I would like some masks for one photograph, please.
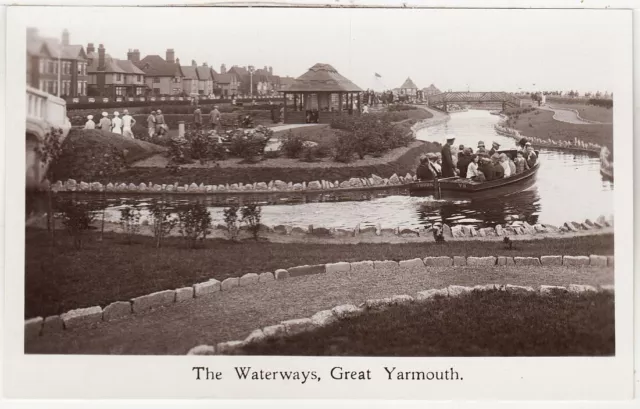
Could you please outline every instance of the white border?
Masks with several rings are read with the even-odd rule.
[[[632,152],[627,148],[631,142],[631,109],[632,95],[629,81],[631,77],[631,54],[627,52],[616,64],[616,76],[622,84],[616,84],[615,134],[616,178],[615,204],[616,224],[616,290],[617,357],[613,359],[566,359],[515,358],[486,360],[478,359],[429,359],[429,366],[437,366],[438,361],[449,367],[457,361],[464,362],[457,367],[471,376],[476,372],[484,380],[488,380],[487,365],[499,363],[499,372],[513,370],[522,373],[527,366],[536,370],[531,378],[513,383],[506,380],[499,385],[501,399],[539,399],[547,392],[546,398],[566,398],[569,393],[580,399],[612,399],[604,385],[625,389],[629,397],[632,387],[630,378],[632,345],[621,340],[631,340],[632,326],[630,311],[632,299],[632,278],[626,266],[632,266],[631,215],[632,201],[628,200],[628,191],[619,187],[631,185]],[[24,387],[38,397],[55,387],[58,393],[47,397],[61,397],[65,390],[76,398],[87,396],[93,388],[104,393],[122,390],[121,397],[134,397],[131,390],[125,394],[127,387],[134,386],[135,392],[157,397],[170,397],[159,393],[182,392],[184,397],[204,397],[240,392],[239,396],[247,397],[247,391],[264,391],[266,396],[273,397],[277,385],[271,383],[225,384],[223,390],[218,394],[211,385],[200,386],[188,379],[190,372],[183,363],[206,361],[201,357],[136,357],[22,356],[23,273],[6,274],[6,307],[12,314],[6,316],[5,369],[14,368],[5,380],[9,393]],[[14,217],[24,213],[24,174],[19,172],[7,181],[7,213],[13,216],[7,219],[7,231],[11,233],[11,242],[6,244],[8,257],[5,271],[21,272],[25,269],[22,254],[24,238],[23,217]],[[12,36],[7,58],[12,63],[7,69],[7,95],[22,95],[24,91],[24,38]],[[343,386],[322,381],[323,390],[299,388],[299,398],[326,397],[328,391],[346,396],[358,387],[366,398],[376,397],[383,388],[388,388],[389,384],[383,383],[379,389],[375,383]],[[20,103],[9,108],[6,135],[19,135],[24,127],[24,104]],[[437,389],[426,395],[433,399],[447,399],[464,397],[461,388],[447,388],[445,384],[438,384]],[[604,379],[581,379],[587,372],[586,368],[598,365],[603,368],[615,366],[618,370],[617,374],[602,372]],[[544,375],[547,383],[557,378],[552,390],[542,388],[540,382],[535,389],[522,390],[524,383],[542,379],[539,375]],[[314,360],[320,366],[336,361],[345,366],[345,362],[353,360],[355,366],[366,359],[319,358]],[[24,169],[24,157],[20,155],[8,155],[6,165],[16,169]],[[22,152],[24,148],[22,139],[7,138],[7,152]],[[630,27],[621,26],[621,31],[628,31],[628,41],[619,41],[614,45],[621,50],[631,50]],[[21,32],[19,19],[10,16],[7,33]],[[100,376],[86,377],[89,366],[105,364]],[[229,357],[206,358],[220,367],[231,364]],[[416,396],[395,386],[394,393],[398,399]],[[489,398],[488,386],[480,384],[482,395],[476,395],[476,399]],[[262,360],[282,364],[282,358],[267,357]],[[135,366],[146,371],[144,376],[131,371]],[[563,375],[571,377],[570,385],[562,385]],[[243,357],[237,361],[251,361],[255,366],[256,358]],[[402,358],[390,362],[414,361]],[[169,366],[182,369],[170,372]],[[549,364],[553,364],[553,369],[543,369]],[[166,364],[165,371],[157,370]],[[73,381],[68,375],[76,375]],[[518,3],[510,1],[511,7]],[[294,369],[293,363],[287,368]]]

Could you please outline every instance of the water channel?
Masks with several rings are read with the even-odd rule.
[[[174,195],[172,201],[176,206],[191,201],[202,201],[206,203],[214,219],[214,224],[222,223],[222,209],[227,203],[254,200],[262,204],[262,223],[273,226],[280,224],[303,227],[310,225],[340,228],[353,228],[356,224],[369,225],[380,224],[383,228],[428,226],[435,222],[447,223],[452,226],[462,224],[484,227],[509,224],[512,219],[525,220],[532,224],[543,223],[558,225],[570,220],[579,221],[613,213],[613,183],[603,180],[599,172],[599,161],[597,157],[583,154],[540,149],[541,166],[535,184],[527,189],[510,195],[490,198],[455,200],[436,200],[432,197],[410,197],[407,190],[397,188],[364,192],[337,192],[318,194],[257,195],[252,197],[246,195],[204,196]],[[475,147],[480,139],[488,146],[494,141],[500,143],[502,148],[515,147],[515,139],[498,135],[493,128],[500,118],[483,110],[471,110],[466,112],[454,113],[447,123],[419,130],[417,137],[422,140],[443,142],[446,134],[456,135],[456,144]],[[113,221],[119,220],[119,210],[125,201],[135,201],[144,206],[152,197],[137,196],[108,199],[107,219]],[[82,195],[81,200],[102,201],[98,196]]]

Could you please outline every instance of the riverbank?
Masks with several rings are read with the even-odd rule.
[[[549,254],[575,255],[592,254],[613,254],[614,248],[613,234],[517,240],[513,250],[507,250],[501,240],[450,240],[443,244],[431,242],[375,243],[360,243],[354,244],[321,242],[278,243],[266,241],[243,240],[239,243],[221,239],[206,239],[198,249],[187,248],[181,238],[169,237],[161,249],[156,249],[153,237],[135,235],[131,245],[123,234],[107,232],[101,242],[96,231],[85,234],[83,251],[75,250],[70,237],[62,232],[56,235],[56,246],[52,248],[50,236],[45,229],[27,228],[25,244],[26,253],[25,280],[25,317],[44,316],[62,313],[72,309],[111,303],[158,291],[188,286],[211,279],[223,280],[230,277],[239,277],[247,273],[261,273],[294,266],[325,264],[339,261],[382,260],[402,260],[432,256],[474,256],[495,255],[533,257]]]

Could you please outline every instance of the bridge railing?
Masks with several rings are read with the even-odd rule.
[[[26,105],[27,119],[43,122],[55,127],[64,128],[68,127],[68,121],[66,109],[66,104],[65,100],[31,87],[27,87],[26,100]]]

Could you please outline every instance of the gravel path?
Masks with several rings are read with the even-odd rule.
[[[251,287],[238,288],[126,318],[119,321],[103,322],[92,328],[68,330],[58,334],[48,334],[26,343],[25,353],[70,354],[147,354],[160,355],[184,354],[192,347],[202,344],[213,345],[220,342],[245,338],[254,329],[278,323],[283,320],[308,317],[321,310],[345,303],[360,303],[367,299],[403,294],[415,295],[419,291],[451,285],[470,285],[494,283],[537,286],[541,284],[556,285],[581,284],[601,285],[613,283],[613,268],[516,267],[488,267],[484,268],[459,267],[455,268],[421,268],[414,271],[394,269],[377,269],[372,272],[357,272],[313,275],[257,284]]]
[[[554,113],[553,119],[558,121],[573,124],[586,125],[599,124],[596,122],[588,122],[583,120],[579,118],[577,113],[574,110],[554,108],[550,106],[540,106],[539,109],[553,111]]]

